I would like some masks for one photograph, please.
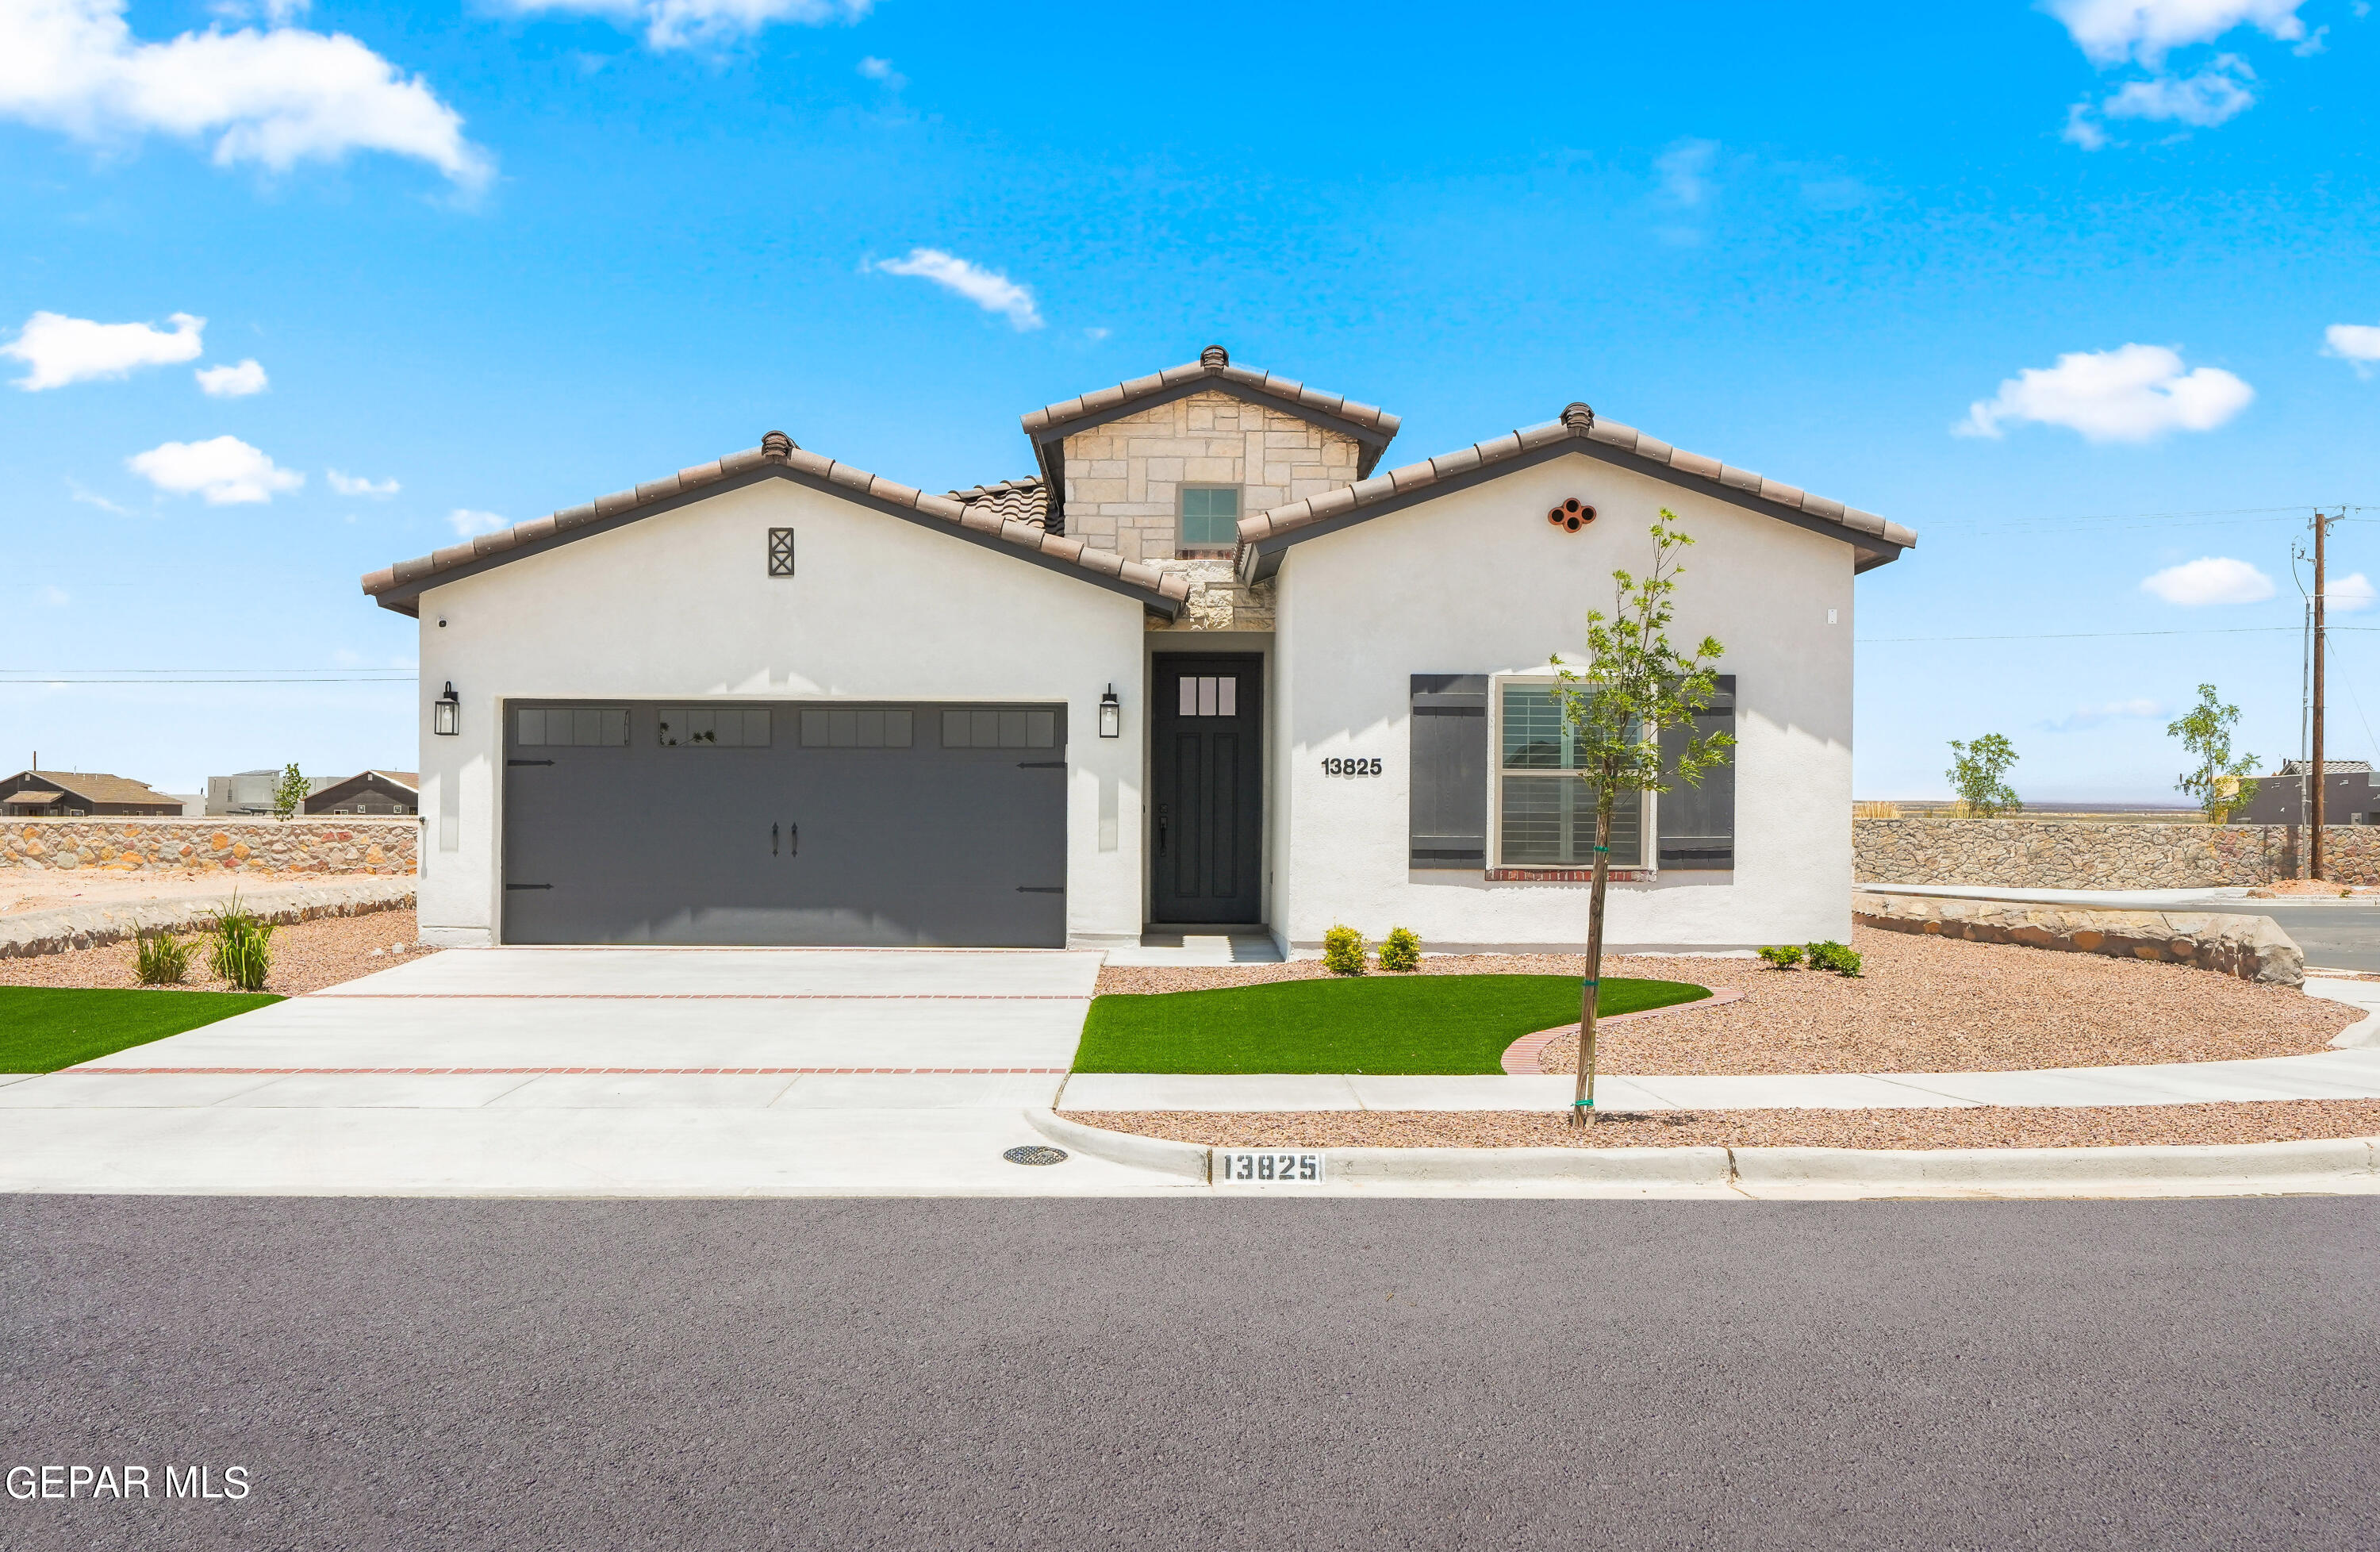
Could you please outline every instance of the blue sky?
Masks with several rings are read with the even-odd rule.
[[[1883,513],[1920,530],[1915,552],[1861,581],[1858,789],[1864,797],[1939,794],[1947,738],[2008,733],[2033,796],[2166,796],[2181,760],[2162,728],[2208,679],[2244,709],[2244,746],[2270,758],[2296,748],[2301,659],[2289,551],[2315,503],[2365,506],[2333,531],[2334,576],[2380,576],[2380,282],[2372,147],[2380,24],[2359,0],[2090,0],[1950,6],[1572,6],[1505,11],[1213,5],[1196,11],[738,0],[214,5],[0,0],[0,610],[14,626],[0,690],[0,770],[30,758],[188,789],[209,773],[296,760],[321,773],[413,763],[407,685],[414,626],[369,604],[355,578],[487,521],[520,521],[788,430],[803,444],[931,489],[1030,473],[1021,411],[1228,345],[1236,358],[1401,413],[1396,461],[1548,418],[1573,397],[1670,441]],[[2380,628],[2338,637],[2333,752],[2374,755]]]

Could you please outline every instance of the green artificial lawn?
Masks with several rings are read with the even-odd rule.
[[[223,992],[0,987],[0,1073],[46,1073],[210,1024],[284,1000],[277,995]]]
[[[1366,976],[1172,993],[1099,996],[1092,1002],[1075,1064],[1076,1072],[1172,1073],[1321,1073],[1440,1074],[1501,1073],[1501,1054],[1519,1037],[1578,1021],[1581,986],[1573,976],[1527,975]],[[1694,1001],[1711,995],[1706,987],[1658,980],[1606,979],[1597,993],[1599,1016]]]

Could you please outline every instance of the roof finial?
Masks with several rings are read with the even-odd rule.
[[[762,453],[770,458],[782,460],[787,458],[796,445],[788,435],[780,430],[771,430],[763,436],[760,446]]]
[[[1575,431],[1583,433],[1592,430],[1595,423],[1595,413],[1590,406],[1582,402],[1572,402],[1565,406],[1560,418],[1563,425]]]
[[[1229,365],[1230,358],[1227,351],[1220,344],[1208,346],[1201,353],[1200,365],[1208,370],[1218,370]]]

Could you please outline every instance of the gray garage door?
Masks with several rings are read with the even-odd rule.
[[[506,704],[504,837],[504,940],[512,943],[603,943],[1062,947],[1065,941],[1065,715],[1059,706],[691,702],[676,706],[518,700]]]

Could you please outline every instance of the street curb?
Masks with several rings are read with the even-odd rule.
[[[2165,1194],[2194,1184],[2311,1191],[2380,1184],[2380,1136],[2235,1145],[2186,1145],[2058,1148],[1894,1150],[1790,1147],[1562,1148],[1296,1148],[1324,1155],[1324,1181],[1337,1186],[1514,1187],[1589,1185],[1733,1191],[1748,1196],[1813,1193],[1852,1195],[1986,1195],[2071,1192]],[[1095,1158],[1213,1184],[1212,1148],[1087,1126],[1046,1110],[1027,1110],[1025,1119],[1050,1140]]]
[[[1045,1137],[1067,1149],[1116,1163],[1208,1183],[1210,1178],[1210,1150],[1200,1146],[1096,1128],[1065,1120],[1049,1109],[1028,1108],[1022,1111],[1024,1120]]]
[[[1829,1186],[1878,1190],[2094,1187],[2119,1188],[2195,1182],[2243,1182],[2368,1178],[2380,1172],[2380,1139],[2356,1138],[2237,1145],[2182,1145],[2093,1147],[1927,1150],[1871,1150],[1780,1147],[1734,1150],[1735,1183],[1741,1188]]]

